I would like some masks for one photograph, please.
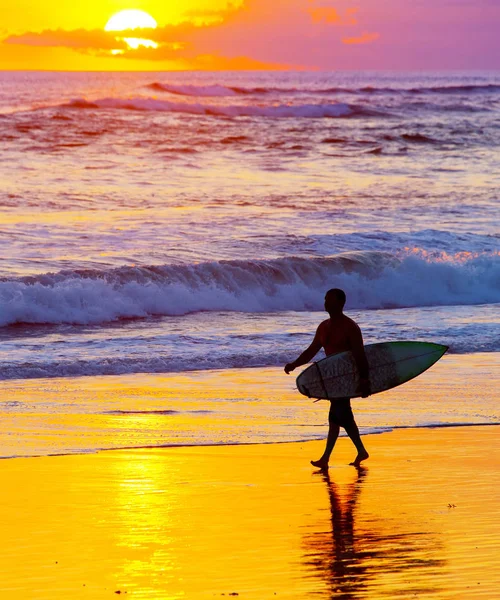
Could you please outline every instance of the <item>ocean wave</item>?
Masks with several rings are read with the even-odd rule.
[[[197,97],[229,97],[243,95],[247,95],[255,93],[265,93],[268,91],[264,88],[241,88],[230,86],[227,87],[222,85],[216,84],[200,86],[184,84],[186,85],[164,84],[155,82],[146,86],[156,91],[166,92],[171,94],[184,96]]]
[[[155,111],[225,117],[255,117],[288,118],[298,117],[307,118],[334,118],[358,116],[370,116],[381,115],[385,113],[367,107],[342,103],[332,104],[276,105],[263,106],[239,105],[221,106],[197,103],[178,103],[147,97],[138,97],[134,98],[106,98],[89,101],[85,99],[75,99],[61,106],[74,109],[114,109],[144,111]]]
[[[285,118],[313,118],[386,117],[395,117],[395,110],[403,111],[419,109],[429,111],[443,113],[456,112],[465,114],[491,112],[491,108],[473,105],[467,102],[440,103],[413,99],[397,107],[371,106],[367,104],[359,103],[332,102],[326,103],[300,103],[236,104],[215,104],[200,102],[174,101],[149,97],[109,97],[92,100],[77,98],[59,106],[60,108],[96,110],[124,110],[142,112],[160,112],[230,118],[241,117]]]
[[[403,110],[408,109],[412,110],[417,109],[423,109],[434,112],[443,113],[449,113],[451,112],[468,114],[473,113],[483,113],[492,112],[492,109],[482,105],[473,105],[467,102],[442,103],[426,102],[418,100],[420,101],[414,101],[410,103],[403,103],[401,107]]]
[[[500,84],[472,84],[468,85],[459,85],[439,86],[423,87],[411,88],[407,91],[411,93],[426,93],[447,94],[483,92],[500,92]]]
[[[424,86],[407,88],[402,87],[378,86],[346,87],[339,86],[322,88],[318,87],[303,88],[297,87],[248,87],[228,86],[217,84],[199,86],[195,85],[153,82],[146,87],[157,91],[170,93],[176,95],[195,97],[226,97],[246,95],[285,94],[320,94],[324,95],[331,94],[366,94],[370,95],[383,94],[450,94],[493,92],[500,92],[500,84],[491,83],[487,84],[482,83],[478,84]]]
[[[419,133],[406,133],[401,135],[402,139],[407,142],[419,144],[433,144],[440,143],[435,139],[430,137]]]
[[[208,354],[198,356],[182,357],[163,356],[158,355],[153,358],[122,358],[110,357],[106,359],[53,361],[37,361],[12,365],[0,365],[0,380],[28,379],[72,377],[121,375],[139,373],[173,373],[241,368],[252,368],[281,365],[287,363],[291,354],[270,352],[255,354],[245,353],[223,356],[212,356]]]
[[[112,346],[108,346],[106,356],[87,358],[81,354],[62,359],[59,352],[46,351],[28,362],[10,360],[0,363],[0,380],[58,378],[62,377],[113,376],[142,373],[180,373],[198,371],[275,367],[279,367],[289,362],[290,357],[299,355],[311,340],[311,332],[303,336],[282,335],[280,340],[253,334],[239,339],[240,349],[226,337],[221,337],[216,344],[207,344],[200,340],[194,342],[189,349],[181,345],[177,347],[172,343],[167,350],[152,349],[145,343],[140,348],[137,344],[128,352],[115,352]],[[483,326],[473,326],[456,330],[452,328],[426,331],[425,326],[417,331],[409,325],[397,331],[386,332],[392,341],[415,339],[432,342],[436,340],[449,346],[449,354],[461,354],[498,352],[498,334],[500,326],[489,323]],[[54,359],[47,358],[52,354]]]
[[[341,287],[348,290],[349,308],[376,309],[418,306],[487,304],[500,302],[500,254],[486,254],[475,256],[461,255],[457,260],[421,255],[397,257],[383,252],[353,252],[326,258],[310,258],[290,257],[266,261],[238,260],[182,265],[165,265],[141,267],[125,267],[104,271],[95,270],[69,271],[0,281],[0,327],[19,323],[96,324],[125,319],[184,314],[202,311],[237,311],[253,313],[287,311],[321,310],[325,290],[332,287]]]
[[[437,94],[448,95],[475,93],[494,92],[500,92],[500,84],[466,84],[462,85],[448,85],[424,86],[407,88],[403,87],[386,87],[366,86],[352,89],[344,88],[335,88],[324,91],[331,93],[336,91],[340,93],[365,94],[408,94],[412,95],[427,94]]]
[[[500,235],[465,232],[455,232],[429,228],[420,230],[395,232],[389,232],[382,230],[373,230],[369,232],[360,231],[345,233],[325,234],[315,233],[298,240],[294,238],[293,242],[321,256],[330,255],[348,251],[371,251],[394,252],[397,248],[408,254],[426,254],[448,260],[460,260],[469,256],[483,254],[496,254],[500,246]]]

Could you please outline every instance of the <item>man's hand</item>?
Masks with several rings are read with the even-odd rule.
[[[296,368],[295,363],[289,363],[285,365],[284,370],[286,374],[288,374]]]
[[[371,387],[369,379],[361,379],[358,387],[358,391],[360,394],[362,398],[366,398],[371,395]]]

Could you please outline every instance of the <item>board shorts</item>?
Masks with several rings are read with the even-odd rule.
[[[331,400],[331,404],[328,419],[330,424],[335,424],[344,428],[354,423],[354,418],[350,402],[350,398],[338,398]]]

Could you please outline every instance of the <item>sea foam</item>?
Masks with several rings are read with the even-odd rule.
[[[123,319],[147,317],[157,315],[180,315],[201,311],[238,311],[252,313],[264,312],[321,310],[325,289],[339,287],[348,290],[349,308],[368,309],[446,305],[469,305],[500,302],[500,255],[490,254],[454,261],[435,260],[419,256],[396,257],[387,253],[361,252],[340,255],[328,258],[307,258],[291,257],[265,261],[237,260],[195,264],[130,267],[108,270],[69,271],[0,281],[0,327],[16,323],[95,324]]]

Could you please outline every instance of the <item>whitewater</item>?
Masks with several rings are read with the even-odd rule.
[[[0,72],[0,379],[6,386],[75,384],[89,378],[141,377],[149,374],[197,377],[280,368],[308,345],[321,319],[324,291],[340,286],[348,293],[347,312],[360,323],[366,342],[412,339],[448,344],[451,356],[496,355],[500,350],[500,221],[498,154],[500,150],[500,73],[44,73]],[[464,411],[454,408],[429,420],[421,414],[403,423],[447,423],[451,414],[465,422],[493,422],[497,416],[493,409]],[[26,408],[7,399],[0,404],[0,413],[13,416]],[[297,439],[298,429],[278,439]],[[138,411],[151,411],[145,399]],[[366,426],[381,427],[380,418]],[[306,440],[317,433],[303,430]],[[60,398],[49,411],[59,411]],[[193,432],[189,442],[201,443]]]

